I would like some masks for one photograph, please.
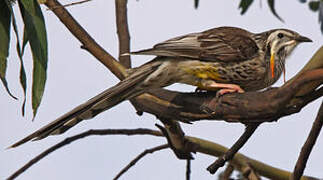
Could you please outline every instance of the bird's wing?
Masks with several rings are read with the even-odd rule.
[[[221,61],[225,62],[238,61],[242,61],[254,57],[258,51],[258,47],[256,43],[252,38],[251,33],[245,30],[239,28],[231,27],[219,27],[202,32],[198,33],[194,33],[174,38],[155,45],[153,48],[136,52],[130,54],[139,54],[152,55],[174,57],[183,57],[195,59],[199,59],[205,61]]]

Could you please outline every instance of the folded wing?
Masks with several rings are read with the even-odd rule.
[[[151,55],[174,57],[184,57],[193,59],[197,59],[205,61],[221,61],[223,62],[242,61],[253,58],[257,53],[259,49],[256,43],[252,38],[252,33],[242,29],[233,27],[219,27],[202,32],[198,33],[194,33],[174,38],[155,45],[153,48],[135,52],[130,53],[132,54]]]

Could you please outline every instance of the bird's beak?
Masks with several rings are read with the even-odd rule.
[[[304,36],[298,35],[300,36],[298,36],[294,39],[299,42],[314,42],[312,40]]]

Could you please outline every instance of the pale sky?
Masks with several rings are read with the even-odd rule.
[[[8,75],[9,87],[19,100],[15,101],[7,95],[3,87],[0,88],[0,113],[2,117],[0,123],[0,179],[4,179],[39,153],[65,138],[90,129],[119,128],[147,128],[156,129],[154,124],[160,122],[153,116],[146,113],[142,117],[137,116],[134,109],[129,102],[125,102],[110,110],[99,115],[93,119],[79,124],[63,135],[47,138],[40,141],[27,143],[15,149],[5,150],[7,146],[45,125],[69,110],[117,83],[118,81],[110,72],[87,52],[81,49],[80,44],[67,30],[52,12],[48,11],[43,6],[43,11],[47,26],[49,45],[49,60],[48,77],[44,97],[34,122],[31,121],[32,117],[30,90],[28,88],[27,109],[26,117],[21,117],[22,91],[18,79],[19,65],[15,48],[15,39],[12,40],[8,69]],[[317,14],[309,11],[307,5],[302,4],[295,0],[276,1],[276,9],[286,23],[279,22],[270,12],[265,1],[262,2],[262,8],[258,8],[260,4],[257,0],[245,15],[241,17],[238,7],[239,1],[213,1],[201,0],[198,10],[193,9],[193,0],[154,0],[128,0],[129,24],[131,39],[131,50],[138,50],[151,47],[157,43],[176,36],[220,26],[235,26],[245,28],[252,32],[260,32],[275,28],[286,28],[294,30],[312,39],[314,43],[301,44],[294,52],[287,62],[287,80],[296,74],[306,63],[313,54],[323,43],[322,36],[319,28]],[[55,180],[60,179],[112,179],[131,160],[145,149],[166,143],[164,138],[145,136],[127,137],[121,136],[88,137],[69,145],[51,154],[33,166],[18,178],[22,180],[37,179]],[[308,134],[322,100],[321,98],[305,108],[299,113],[281,119],[277,122],[262,124],[240,152],[248,156],[284,170],[293,170],[300,150]],[[114,57],[118,57],[118,44],[115,23],[115,12],[114,1],[94,0],[85,4],[68,8],[72,14],[89,33]],[[119,179],[185,179],[185,161],[177,159],[171,150],[167,149],[145,157]],[[183,129],[187,135],[203,138],[227,146],[231,146],[243,131],[243,125],[214,121],[202,121],[189,125],[183,124]],[[322,136],[320,136],[308,162],[305,174],[322,178],[323,149]],[[215,179],[206,169],[216,158],[198,153],[192,163],[192,179]],[[32,59],[28,47],[24,58],[30,85]],[[152,56],[135,56],[132,63],[137,66],[151,60]],[[194,90],[193,86],[173,85],[171,89],[190,91]],[[275,86],[281,86],[283,83],[281,79]],[[23,27],[20,21],[20,33]],[[65,1],[61,3],[70,3],[70,1]]]

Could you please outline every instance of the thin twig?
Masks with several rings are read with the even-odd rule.
[[[190,180],[191,168],[191,159],[187,159],[186,162],[187,162],[186,165],[186,180]]]
[[[130,49],[130,36],[128,27],[127,12],[127,0],[115,0],[116,17],[117,33],[119,41],[119,60],[122,65],[127,68],[129,68],[131,67],[131,63],[130,56],[125,56],[122,54],[129,53]]]
[[[232,174],[234,170],[234,167],[230,162],[226,167],[224,171],[221,173],[220,172],[219,179],[220,180],[229,180],[231,175],[232,175]]]
[[[163,144],[165,145],[161,145],[153,148],[147,149],[141,153],[135,158],[124,168],[112,179],[115,180],[116,180],[122,175],[126,172],[133,166],[142,158],[146,155],[150,153],[151,154],[157,151],[159,151],[167,148],[170,146],[167,144]]]
[[[212,174],[214,174],[220,167],[224,166],[225,162],[232,159],[233,157],[241,148],[247,141],[255,131],[259,125],[260,124],[251,124],[247,125],[245,130],[244,132],[236,142],[223,156],[219,158],[206,169]]]
[[[302,148],[296,164],[294,170],[293,174],[291,176],[291,180],[299,180],[303,173],[310,154],[315,143],[320,133],[323,123],[323,101],[319,109],[319,111],[315,120],[313,124],[310,132],[305,143]]]
[[[160,136],[164,136],[159,131],[148,129],[139,128],[137,129],[111,129],[93,130],[89,130],[85,132],[69,137],[44,151],[37,156],[35,157],[14,173],[9,177],[8,176],[7,180],[13,180],[33,165],[51,153],[62,147],[71,143],[77,140],[93,135],[147,135]]]
[[[247,165],[241,172],[244,178],[250,180],[261,180],[261,178],[254,169],[254,167],[253,169],[251,165],[248,161]]]
[[[67,4],[60,6],[53,7],[50,9],[47,10],[53,10],[57,8],[67,7],[81,4],[91,1],[93,0],[83,0],[81,1],[75,2]]]

